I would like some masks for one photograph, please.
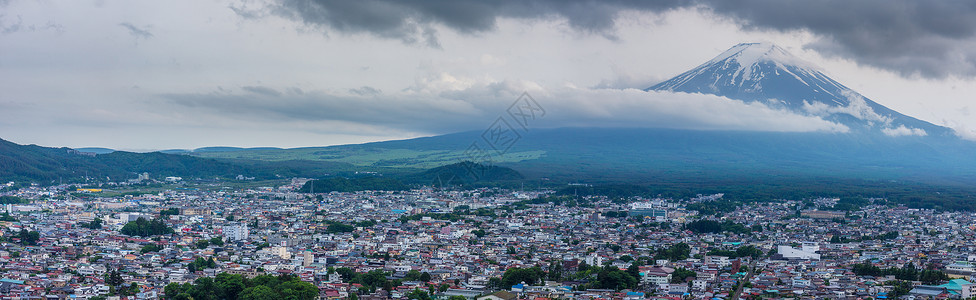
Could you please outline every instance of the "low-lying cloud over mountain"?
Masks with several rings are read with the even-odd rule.
[[[534,125],[548,127],[586,126],[609,127],[654,127],[692,129],[804,132],[814,131],[845,132],[849,130],[846,126],[816,117],[768,107],[761,103],[748,103],[712,95],[630,89],[583,88],[570,85],[545,87],[533,82],[519,81],[479,81],[443,75],[435,80],[397,92],[384,92],[368,87],[346,91],[305,91],[296,88],[260,87],[249,86],[230,91],[219,89],[204,93],[160,95],[170,104],[213,113],[234,114],[241,118],[272,120],[339,121],[386,127],[393,131],[441,133],[480,129],[505,112],[508,106],[524,92],[528,92],[548,113]]]

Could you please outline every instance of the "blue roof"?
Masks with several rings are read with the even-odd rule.
[[[937,286],[946,288],[950,290],[961,290],[963,285],[971,284],[970,282],[964,279],[954,279],[952,280],[945,284],[939,285]]]
[[[23,284],[26,282],[21,280],[5,279],[0,279],[0,282],[3,282],[17,284]]]

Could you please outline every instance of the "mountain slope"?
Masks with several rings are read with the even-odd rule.
[[[858,93],[828,77],[818,68],[792,55],[780,47],[766,43],[743,43],[733,47],[705,63],[675,77],[650,87],[646,90],[710,94],[748,102],[761,102],[773,108],[781,108],[805,114],[813,115],[848,126],[854,131],[880,133],[893,136],[912,135],[925,135],[941,137],[952,136],[952,130],[899,113],[862,96]]]
[[[737,45],[696,68],[653,86],[647,90],[712,94],[747,102],[759,102],[771,107],[819,117],[848,126],[848,133],[797,133],[618,128],[566,128],[529,130],[508,152],[491,157],[494,163],[513,168],[529,178],[543,177],[571,181],[714,180],[763,180],[775,177],[805,177],[854,178],[876,180],[911,180],[939,183],[976,181],[976,143],[958,139],[949,129],[916,119],[887,108],[832,80],[817,68],[770,44],[752,43]],[[299,156],[307,159],[350,163],[363,168],[436,166],[465,161],[464,150],[475,141],[479,141],[481,132],[467,132],[425,138],[330,147],[220,153],[195,153],[200,156],[270,160]]]
[[[515,181],[524,179],[523,175],[516,171],[510,168],[475,163],[468,161],[455,163],[430,169],[422,172],[400,176],[404,182],[429,185],[441,186],[463,184],[463,185],[484,182]]]
[[[103,154],[97,154],[66,148],[52,148],[33,145],[20,145],[0,139],[0,180],[27,181],[46,183],[62,181],[66,183],[84,181],[86,176],[98,180],[103,180],[107,177],[115,181],[135,178],[137,173],[148,172],[152,177],[177,176],[189,178],[206,178],[219,177],[232,178],[238,175],[244,175],[263,179],[299,176],[319,176],[339,170],[350,170],[351,165],[338,162],[283,161],[275,162],[240,160],[231,161],[161,153],[135,153],[119,151]]]

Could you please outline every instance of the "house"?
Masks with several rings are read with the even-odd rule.
[[[649,268],[642,273],[641,282],[643,284],[653,286],[661,286],[670,283],[674,269],[667,267],[655,267],[657,266]]]
[[[512,300],[517,298],[517,295],[513,293],[505,291],[500,291],[489,295],[477,298],[475,299],[480,300]]]

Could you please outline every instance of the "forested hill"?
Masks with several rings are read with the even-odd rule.
[[[418,173],[402,176],[403,181],[411,183],[441,186],[474,184],[475,183],[512,181],[524,179],[523,175],[514,169],[492,165],[480,164],[468,161],[465,161],[433,168]]]
[[[430,169],[421,172],[391,177],[391,178],[371,176],[354,178],[334,177],[306,182],[299,192],[310,193],[351,192],[370,190],[407,190],[411,185],[452,186],[485,183],[496,183],[524,179],[520,173],[510,168],[479,164],[470,162],[461,162]]]
[[[33,145],[20,145],[0,139],[0,180],[15,181],[35,181],[43,183],[58,180],[69,182],[79,181],[86,176],[101,180],[107,177],[114,181],[135,178],[137,173],[148,172],[156,176],[206,177],[218,176],[232,177],[240,174],[249,175],[262,172],[258,168],[210,159],[189,156],[158,153],[135,153],[118,151],[111,153],[98,155],[81,152],[68,148],[52,148]]]

